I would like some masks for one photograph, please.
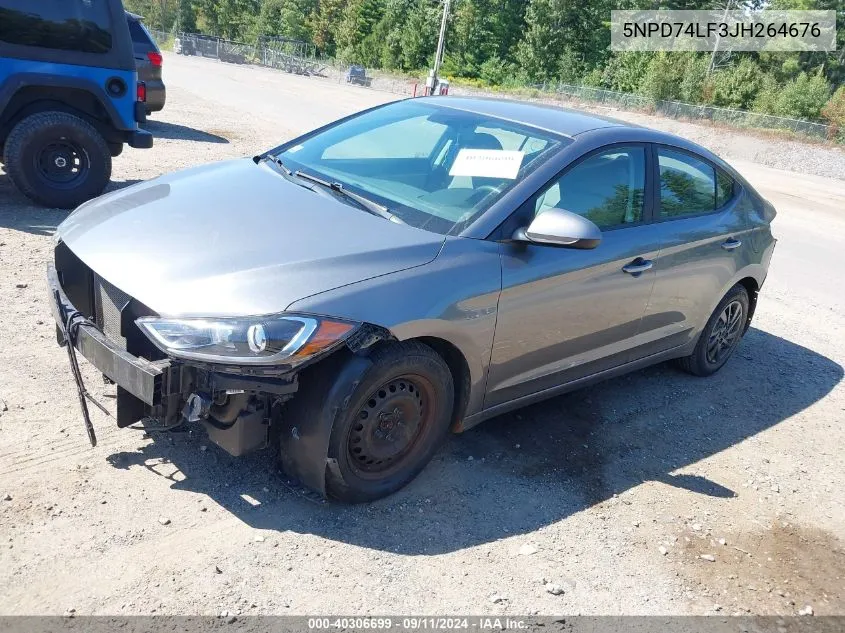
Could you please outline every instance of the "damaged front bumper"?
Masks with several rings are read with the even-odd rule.
[[[123,389],[147,405],[156,406],[161,405],[162,383],[172,364],[169,360],[152,362],[136,357],[121,349],[111,341],[90,321],[77,311],[65,294],[59,281],[58,274],[54,266],[48,265],[47,277],[52,312],[57,325],[57,338],[60,345],[68,344],[67,325],[74,323],[74,318],[85,321],[85,327],[75,327],[75,334],[73,344],[77,351],[104,375]]]
[[[76,308],[66,294],[56,269],[52,264],[48,266],[47,277],[52,312],[57,325],[57,337],[60,345],[71,345],[73,349],[69,356],[80,393],[80,399],[89,436],[95,442],[85,400],[89,398],[75,365],[76,352],[85,358],[109,380],[117,385],[117,426],[122,428],[146,419],[153,419],[166,428],[179,425],[186,420],[203,422],[211,439],[229,453],[237,456],[267,445],[271,418],[282,403],[297,391],[297,376],[292,373],[277,373],[273,375],[246,375],[229,373],[170,359],[152,361],[131,354],[106,336],[96,323]]]

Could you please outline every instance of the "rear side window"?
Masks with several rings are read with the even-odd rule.
[[[645,179],[645,149],[640,146],[615,147],[589,157],[570,169],[537,200],[535,212],[539,214],[551,208],[560,208],[583,216],[591,220],[601,229],[640,222],[643,218]]]
[[[93,53],[107,53],[112,47],[108,0],[0,0],[0,41],[12,44]]]
[[[733,197],[734,182],[730,177],[716,169],[713,165],[682,152],[658,148],[658,159],[660,174],[660,215],[664,218],[681,217],[709,213],[723,206]]]
[[[133,20],[128,20],[128,24],[131,37],[133,43],[138,44],[146,45],[151,48],[155,48],[150,36],[140,22]]]
[[[717,185],[716,200],[716,204],[717,208],[721,208],[733,198],[735,187],[733,179],[717,169],[716,172]]]

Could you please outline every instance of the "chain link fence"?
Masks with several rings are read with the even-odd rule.
[[[148,29],[160,47],[182,55],[207,57],[229,63],[246,63],[259,65],[298,75],[321,77],[333,81],[410,96],[422,93],[415,82],[355,65],[342,64],[333,59],[317,57],[312,44],[284,38],[270,38],[256,45],[245,44],[205,35],[180,33],[172,34],[153,29]]]
[[[321,77],[332,81],[390,92],[407,96],[421,96],[424,92],[424,83],[401,78],[359,66],[342,64],[335,60],[316,56],[313,45],[284,38],[271,38],[265,42],[255,45],[233,42],[216,37],[185,33],[170,34],[155,30],[149,30],[162,48],[167,48],[178,54],[202,56],[230,63],[247,63],[260,65],[299,75]],[[671,101],[655,100],[644,96],[592,87],[557,83],[533,84],[510,92],[472,88],[453,84],[448,91],[453,95],[506,97],[557,103],[609,106],[621,109],[654,113],[670,118],[709,122],[737,127],[786,131],[805,137],[836,141],[837,131],[834,127],[815,122],[727,108]]]

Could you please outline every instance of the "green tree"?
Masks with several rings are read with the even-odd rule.
[[[178,6],[178,0],[126,0],[124,3],[125,8],[131,12],[142,16],[149,27],[164,30],[170,30],[175,24]]]
[[[637,51],[635,52],[619,52],[612,55],[605,67],[603,75],[603,85],[613,90],[624,92],[637,92],[644,79],[654,53]]]
[[[214,4],[221,36],[227,39],[242,42],[253,29],[259,10],[259,0],[216,0]]]
[[[737,64],[714,74],[714,104],[719,106],[744,109],[750,108],[762,86],[762,74],[760,68],[754,60],[748,57],[743,57]]]
[[[845,86],[841,86],[833,95],[822,110],[822,116],[826,122],[832,126],[834,134],[845,140]]]
[[[346,6],[336,37],[338,56],[345,61],[369,64],[375,59],[379,58],[378,50],[379,44],[372,35],[375,27],[382,18],[385,12],[385,0],[351,0]]]
[[[196,13],[191,0],[176,0],[177,4],[176,20],[173,28],[185,33],[193,33],[197,31],[197,26]]]
[[[256,37],[267,36],[282,36],[300,40],[311,41],[311,19],[317,8],[317,0],[262,0],[254,31]]]
[[[830,96],[830,87],[820,70],[814,74],[801,73],[797,78],[789,82],[781,88],[776,104],[776,115],[808,119],[818,119]]]
[[[707,101],[708,83],[708,78],[707,74],[709,66],[709,61],[708,56],[697,54],[690,54],[684,66],[679,88],[679,99],[684,102],[696,104]]]
[[[216,4],[216,0],[193,0],[193,5],[196,17],[197,25],[199,31],[204,34],[217,36],[221,35],[221,31]]]
[[[322,54],[334,56],[336,52],[337,31],[346,5],[346,0],[319,0],[318,7],[311,19],[311,32],[313,41]]]
[[[399,67],[405,70],[419,70],[430,67],[433,63],[438,34],[439,17],[441,13],[441,8],[435,4],[431,4],[420,2],[412,2],[408,11],[400,32],[400,52]]]
[[[676,54],[665,52],[658,52],[649,62],[644,76],[638,88],[638,93],[656,100],[677,100],[680,96],[680,89],[682,78],[682,74],[685,64],[679,62]]]
[[[518,41],[524,26],[525,0],[457,0],[450,20],[446,51],[463,76],[478,77],[486,61],[496,59],[500,62],[505,62],[511,59],[512,50]],[[493,66],[488,66],[488,72]]]

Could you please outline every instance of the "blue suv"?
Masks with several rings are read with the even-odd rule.
[[[145,85],[138,82],[131,38],[121,0],[0,0],[0,161],[19,190],[36,202],[51,207],[72,208],[102,193],[111,178],[112,158],[120,154],[125,143],[136,148],[151,148],[153,143],[152,135],[138,126],[145,121]]]

